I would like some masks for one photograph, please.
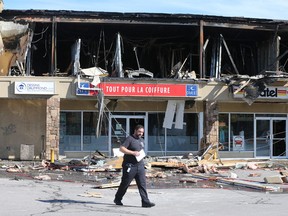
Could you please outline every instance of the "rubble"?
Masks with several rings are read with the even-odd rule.
[[[247,176],[252,177],[257,177],[261,176],[261,173],[251,173]]]
[[[96,192],[86,192],[83,194],[79,194],[78,196],[86,197],[101,198],[104,196],[100,193]]]
[[[47,175],[38,175],[40,176],[35,176],[34,179],[39,180],[51,180],[51,177]]]
[[[264,181],[269,184],[281,184],[283,183],[282,176],[278,175],[276,176],[269,176],[264,178]]]
[[[21,172],[22,172],[21,168],[17,165],[13,166],[15,167],[9,167],[5,170],[8,172],[14,173]]]
[[[152,157],[146,156],[144,159],[146,170],[146,174],[148,185],[162,187],[165,185],[168,187],[201,187],[199,188],[212,187],[223,188],[227,186],[246,189],[253,189],[265,191],[271,191],[288,190],[287,180],[288,178],[287,165],[284,160],[278,161],[274,161],[270,159],[265,160],[249,159],[237,159],[239,160],[220,159],[215,149],[215,145],[212,145],[201,155],[186,154],[182,156]],[[1,161],[0,177],[25,178],[48,181],[78,181],[92,184],[97,188],[111,188],[118,187],[120,182],[123,157],[107,157],[99,152],[95,152],[93,155],[87,156],[82,159],[70,159],[65,158],[60,161],[51,162],[47,160],[37,161],[23,161],[19,162],[15,161]],[[94,195],[88,194],[84,196],[94,197]],[[131,186],[136,184],[132,181]]]
[[[0,76],[16,75],[11,71],[17,71],[17,75],[24,75],[25,71],[24,66],[26,60],[27,54],[27,50],[31,43],[32,37],[33,34],[29,31],[28,24],[22,24],[10,21],[0,21]],[[12,70],[11,68],[16,69]]]

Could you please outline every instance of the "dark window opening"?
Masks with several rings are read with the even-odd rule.
[[[141,68],[153,73],[153,78],[177,78],[177,72],[182,71],[195,72],[198,79],[200,77],[199,54],[199,26],[181,25],[124,24],[82,23],[65,23],[59,22],[57,25],[56,42],[55,46],[56,52],[56,75],[68,76],[72,75],[72,46],[80,37],[81,41],[80,64],[81,68],[86,68],[97,66],[108,71],[110,76],[115,76],[112,65],[115,54],[116,40],[117,33],[120,33],[122,39],[121,41],[123,70],[137,70]],[[205,50],[205,55],[203,59],[203,78],[218,77],[225,75],[237,74],[236,68],[241,75],[247,75],[254,76],[266,70],[276,70],[277,46],[277,39],[274,32],[257,30],[230,28],[210,27],[204,26],[204,44],[208,39],[209,41]],[[32,75],[40,76],[51,73],[52,49],[52,23],[35,23],[34,36],[32,46]],[[280,69],[286,72],[287,64],[287,55],[280,59]],[[287,40],[281,38],[280,55],[287,50]],[[222,35],[227,47],[220,41]],[[219,48],[220,44],[222,49],[220,54]],[[217,63],[220,68],[217,73]],[[226,52],[228,47],[230,53]],[[233,66],[231,59],[235,62]]]

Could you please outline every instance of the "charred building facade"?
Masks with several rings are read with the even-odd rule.
[[[0,158],[21,159],[23,148],[28,147],[33,149],[32,158],[50,158],[51,150],[55,152],[56,156],[82,157],[92,152],[99,151],[107,155],[115,155],[120,143],[133,129],[136,124],[143,124],[145,128],[145,149],[149,155],[178,155],[189,152],[197,153],[211,144],[221,145],[219,152],[220,157],[239,158],[288,158],[287,128],[288,112],[287,66],[288,52],[288,21],[278,20],[179,14],[125,13],[30,10],[3,10],[0,14],[0,118]]]

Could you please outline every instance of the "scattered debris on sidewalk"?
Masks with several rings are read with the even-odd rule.
[[[212,188],[214,183],[214,187],[223,188],[227,186],[246,189],[244,188],[255,189],[265,191],[279,191],[279,187],[288,191],[288,173],[287,169],[288,161],[284,160],[254,159],[220,159],[217,150],[219,146],[214,144],[207,147],[207,149],[200,154],[194,155],[191,153],[180,156],[165,156],[153,157],[147,156],[144,159],[146,170],[147,181],[154,187],[168,185],[168,187],[188,187],[193,185],[193,187]],[[50,181],[74,181],[87,182],[95,185],[95,188],[113,188],[119,186],[122,173],[122,156],[116,157],[108,157],[98,151],[93,154],[86,156],[82,159],[70,159],[65,158],[60,161],[51,162],[46,160],[40,161],[0,161],[0,173],[2,177],[9,174],[11,176],[24,178],[28,176],[32,179]],[[137,185],[133,181],[130,186]],[[95,196],[92,194],[87,194],[84,196]]]
[[[40,176],[35,176],[34,179],[39,180],[45,180],[48,181],[46,180],[51,180],[51,177],[47,175],[38,175]]]
[[[101,198],[104,196],[100,193],[98,192],[85,192],[84,194],[80,194],[77,196],[86,197]]]
[[[22,172],[22,170],[20,166],[16,164],[12,167],[8,167],[6,170],[7,172],[16,173]]]
[[[247,176],[252,177],[257,177],[261,176],[261,173],[251,173]]]

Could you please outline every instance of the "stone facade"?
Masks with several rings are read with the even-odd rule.
[[[60,112],[60,98],[50,97],[52,98],[47,99],[46,113],[46,153],[45,155],[46,159],[50,160],[51,158],[51,150],[53,150],[55,155],[55,159],[58,159],[59,155],[59,136],[60,130],[59,132]]]
[[[204,102],[205,104],[205,126],[204,131],[206,139],[206,143],[208,144],[217,143],[219,142],[218,137],[219,130],[218,111],[217,101],[208,101],[208,100]]]

